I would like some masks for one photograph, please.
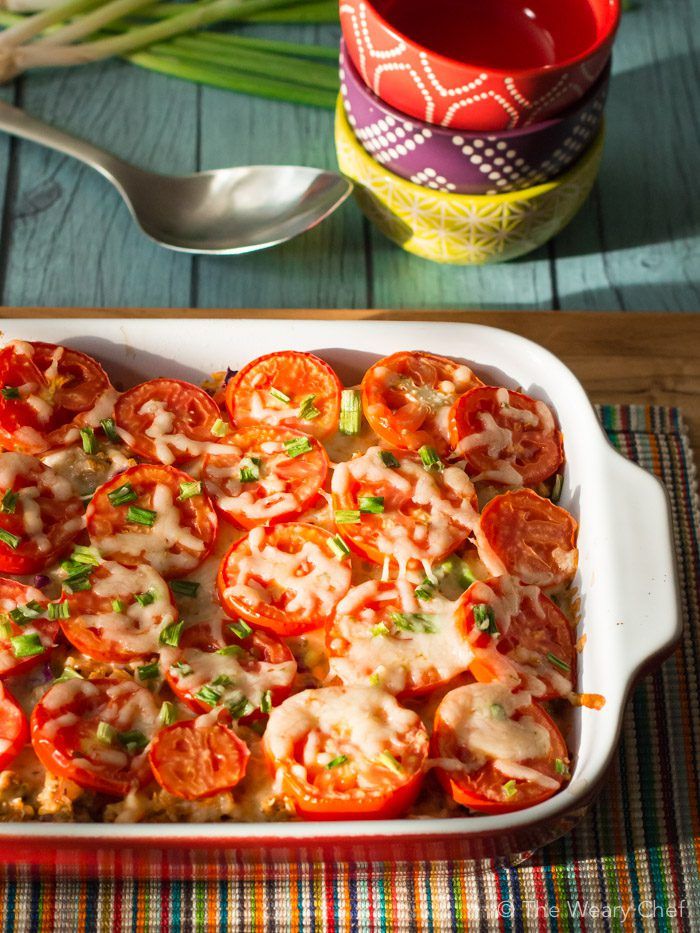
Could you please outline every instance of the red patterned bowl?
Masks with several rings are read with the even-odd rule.
[[[495,131],[523,126],[542,121],[563,111],[581,98],[600,76],[609,57],[620,16],[620,0],[586,0],[592,17],[590,41],[577,50],[572,36],[569,56],[538,67],[503,69],[448,58],[422,45],[392,26],[368,0],[340,0],[340,20],[349,55],[368,87],[384,101],[404,113],[432,124],[475,131]],[[566,23],[566,7],[569,0],[560,0],[561,23]],[[373,0],[383,9],[388,0]],[[430,16],[431,4],[425,4],[426,16]],[[469,29],[467,19],[459,28]]]

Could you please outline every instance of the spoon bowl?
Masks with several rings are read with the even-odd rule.
[[[339,174],[305,166],[263,165],[219,169],[181,176],[164,175],[146,171],[92,145],[45,124],[14,107],[0,102],[0,129],[72,156],[96,169],[118,190],[141,230],[161,246],[178,251],[203,254],[238,254],[264,249],[286,242],[319,224],[345,201],[354,188],[352,182]]]

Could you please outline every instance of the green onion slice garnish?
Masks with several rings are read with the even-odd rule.
[[[184,621],[169,623],[161,632],[159,638],[160,644],[178,648],[184,625]]]
[[[435,632],[436,628],[433,616],[421,613],[412,613],[392,612],[390,615],[390,620],[395,628],[399,630],[415,633],[426,633],[431,634]]]
[[[180,483],[180,491],[178,497],[178,501],[185,501],[197,495],[201,494],[202,490],[202,485],[200,481],[192,481]]]
[[[70,593],[75,593],[92,589],[92,584],[89,576],[89,572],[86,569],[84,572],[75,574],[70,576],[63,581],[63,588]]]
[[[434,448],[430,446],[424,445],[418,451],[420,457],[423,465],[427,470],[435,470],[439,471],[444,469],[444,465]]]
[[[137,668],[137,672],[139,680],[146,681],[156,679],[160,676],[160,670],[158,662],[152,662]]]
[[[221,419],[216,419],[211,429],[211,435],[218,437],[222,437],[226,436],[229,432],[229,425]]]
[[[0,540],[14,550],[18,548],[22,540],[20,536],[15,535],[5,529],[0,529]]]
[[[502,721],[506,719],[506,713],[505,709],[502,705],[497,703],[493,703],[489,707],[491,718]]]
[[[97,453],[98,449],[98,443],[94,431],[91,427],[86,427],[79,430],[83,449],[85,453],[91,455]]]
[[[252,628],[243,620],[238,620],[237,622],[231,623],[228,627],[230,631],[240,639],[242,640],[252,635]]]
[[[321,412],[314,404],[317,395],[307,395],[300,401],[299,408],[299,418],[302,420],[312,420],[320,416]]]
[[[360,432],[362,413],[360,392],[355,389],[344,389],[341,394],[341,405],[339,419],[339,432],[346,435],[356,435]]]
[[[379,450],[379,457],[383,464],[388,468],[395,469],[399,467],[400,463],[392,452],[384,450]]]
[[[360,510],[343,509],[334,511],[334,519],[337,524],[355,524],[361,522],[361,514]]]
[[[509,799],[515,796],[517,792],[517,788],[515,780],[511,780],[505,783],[502,789],[505,797]]]
[[[127,607],[123,601],[119,599],[113,599],[112,602],[112,608],[114,612],[120,613],[124,613]]]
[[[171,590],[176,594],[181,596],[190,597],[195,597],[200,587],[200,583],[195,581],[181,580],[175,580],[170,583]]]
[[[295,437],[283,442],[283,446],[288,457],[295,458],[311,451],[312,447],[311,440],[307,437]]]
[[[127,511],[126,516],[126,521],[130,523],[151,527],[154,525],[157,518],[157,512],[153,510],[138,507],[130,506]]]
[[[370,685],[377,687],[381,685],[381,681],[380,677],[378,673],[375,672],[370,675],[369,680]]]
[[[48,608],[48,619],[50,620],[65,619],[70,618],[70,607],[67,601],[49,603]]]
[[[349,547],[340,535],[336,535],[328,541],[329,547],[338,560],[345,560],[351,554]]]
[[[141,732],[137,730],[132,730],[118,734],[118,741],[131,753],[142,751],[148,744],[148,738]]]
[[[271,396],[284,404],[289,405],[292,399],[287,394],[273,386],[269,389],[269,393]]]
[[[566,662],[551,652],[548,652],[546,655],[547,660],[556,667],[562,671],[567,673],[570,672],[570,665]]]
[[[239,692],[238,694],[234,694],[232,698],[227,702],[226,706],[231,715],[235,719],[239,719],[255,710],[253,705],[246,696]]]
[[[31,657],[41,654],[46,650],[37,633],[30,633],[12,637],[9,639],[13,654],[18,659]]]
[[[179,661],[172,665],[171,664],[170,672],[176,674],[181,677],[185,677],[189,676],[193,673],[193,669],[190,665],[183,661]]]
[[[177,721],[178,715],[176,706],[171,702],[165,700],[161,707],[158,718],[160,723],[165,726],[172,725]]]
[[[419,586],[415,588],[414,593],[416,598],[422,601],[428,601],[434,598],[435,592],[435,587],[436,585],[426,578]]]
[[[97,725],[96,736],[97,740],[106,745],[112,745],[117,739],[119,734],[115,728],[110,724],[101,720]]]
[[[388,751],[384,751],[377,756],[376,761],[394,773],[398,775],[403,773],[403,768],[394,756]]]
[[[330,770],[335,768],[344,764],[348,761],[348,756],[343,754],[338,756],[333,759],[326,765],[326,769]]]
[[[389,635],[389,630],[384,622],[380,622],[373,626],[370,631],[372,637],[381,637]]]
[[[239,645],[229,645],[217,650],[216,654],[224,656],[232,656],[241,657],[246,654],[245,650]]]
[[[44,614],[45,610],[37,601],[33,600],[25,604],[17,607],[8,613],[9,617],[17,624],[24,624],[28,621],[38,618]]]
[[[213,707],[219,704],[223,693],[223,689],[212,684],[206,684],[199,689],[194,695],[195,697],[208,705]]]
[[[138,496],[130,483],[125,483],[113,491],[108,493],[108,498],[111,504],[116,507],[117,506],[125,505],[136,500]]]
[[[7,514],[14,514],[15,512],[17,500],[17,495],[13,490],[9,489],[5,491],[5,492],[0,503],[0,511]]]
[[[565,776],[569,776],[569,769],[565,761],[559,758],[555,759],[555,769],[556,773]]]
[[[478,630],[493,635],[499,634],[495,619],[495,614],[493,609],[490,605],[482,603],[473,606],[473,616],[475,625]]]
[[[70,667],[64,667],[64,668],[60,676],[53,681],[54,684],[62,683],[74,679],[85,679],[79,672],[74,669]]]
[[[94,567],[101,565],[101,558],[98,551],[94,547],[76,546],[73,551],[70,560],[76,563]]]
[[[268,688],[263,694],[260,701],[260,708],[261,712],[267,714],[271,712],[272,706],[272,697],[271,692]]]
[[[120,438],[118,433],[117,433],[115,420],[112,418],[107,418],[99,421],[105,435],[111,443],[120,443]]]
[[[384,512],[384,496],[361,496],[358,503],[360,512],[371,514],[380,514]]]
[[[5,386],[0,390],[0,394],[6,399],[20,399],[19,387]]]
[[[156,598],[156,594],[151,590],[142,593],[134,595],[134,598],[139,605],[143,607],[150,605],[155,602]]]

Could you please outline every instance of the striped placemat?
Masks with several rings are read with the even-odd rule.
[[[671,494],[686,623],[682,644],[673,657],[636,689],[625,718],[623,737],[610,781],[594,808],[571,834],[536,854],[530,862],[516,868],[472,863],[430,863],[408,866],[378,863],[359,866],[308,864],[234,868],[226,881],[80,880],[60,877],[35,882],[20,872],[0,886],[0,930],[9,931],[272,930],[573,930],[700,930],[700,699],[697,679],[700,657],[700,513],[692,454],[679,411],[665,407],[601,407],[600,417],[616,448],[663,479]]]

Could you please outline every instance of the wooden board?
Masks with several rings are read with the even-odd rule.
[[[599,182],[586,208],[557,239],[531,256],[505,265],[476,268],[442,267],[407,255],[372,230],[351,202],[312,233],[279,249],[250,256],[199,258],[170,253],[151,244],[135,228],[117,194],[91,170],[28,143],[13,144],[11,161],[6,140],[0,138],[0,203],[4,207],[0,247],[0,300],[7,304],[122,306],[435,308],[592,309],[697,311],[700,306],[700,174],[696,167],[700,117],[696,89],[700,55],[700,4],[695,0],[639,0],[624,15],[614,54],[614,75],[608,108],[606,148]],[[335,167],[331,112],[255,99],[155,75],[120,61],[66,70],[32,73],[2,94],[14,96],[27,110],[156,171],[183,171],[255,161],[290,162]],[[269,35],[337,43],[336,28],[258,27],[244,29]]]
[[[351,322],[356,319],[394,319],[469,322],[501,327],[534,340],[558,355],[579,377],[594,402],[675,405],[681,408],[689,426],[696,457],[700,460],[700,315],[638,313],[634,314],[614,313],[536,312],[525,314],[514,312],[424,312],[404,313],[370,310],[307,310],[301,313],[295,310],[215,309],[205,312],[186,307],[176,312],[176,318],[234,318],[238,317],[339,319]],[[0,331],[2,318],[71,317],[174,317],[171,309],[20,308],[0,308]]]

